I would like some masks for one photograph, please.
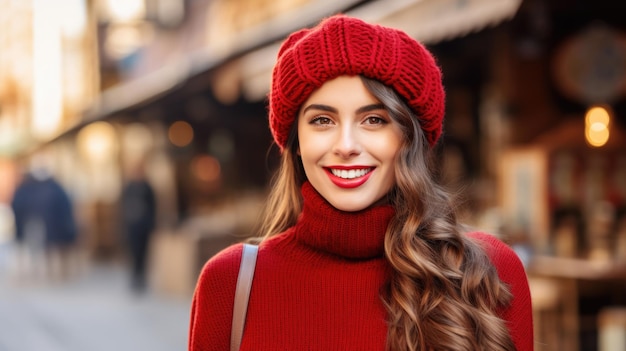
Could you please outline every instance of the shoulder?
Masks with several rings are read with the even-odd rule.
[[[502,241],[493,235],[482,232],[473,232],[466,235],[480,244],[496,269],[500,279],[509,286],[510,291],[513,296],[513,304],[510,309],[518,312],[515,314],[524,315],[528,315],[531,302],[527,274],[524,266],[520,258],[512,248]]]
[[[471,232],[466,234],[471,239],[480,245],[488,256],[492,263],[495,265],[499,272],[501,269],[514,268],[521,268],[523,271],[523,266],[521,261],[516,252],[508,245],[495,236],[484,232]]]
[[[500,312],[502,318],[506,321],[513,340],[518,350],[533,350],[532,302],[526,272],[521,260],[513,249],[493,235],[481,232],[467,233],[467,236],[482,246],[487,255],[494,266],[500,279],[507,285],[512,296],[510,303],[505,309]]]
[[[198,303],[202,304],[207,300],[212,304],[216,302],[224,303],[228,305],[232,300],[238,275],[243,245],[239,243],[230,246],[222,250],[212,257],[204,264],[198,277],[194,293],[194,298]]]
[[[528,282],[525,268],[520,258],[512,248],[494,235],[482,232],[472,232],[467,234],[467,236],[482,247],[491,262],[496,269],[500,279],[509,285],[513,287],[512,291],[515,295],[517,291],[516,287],[521,286],[524,290],[528,286]]]
[[[192,302],[189,333],[189,350],[207,350],[207,345],[211,345],[212,349],[228,349],[228,345],[236,283],[240,264],[243,245],[239,243],[230,246],[217,253],[204,264],[197,281]]]
[[[212,282],[223,282],[224,280],[235,279],[238,274],[243,246],[241,243],[237,243],[225,248],[206,261],[201,270],[197,283],[205,285]]]

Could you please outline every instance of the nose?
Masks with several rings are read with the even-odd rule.
[[[349,124],[344,124],[338,131],[338,133],[333,150],[335,154],[343,158],[349,158],[356,155],[360,154],[361,150],[361,144],[359,135],[357,130],[353,126]]]

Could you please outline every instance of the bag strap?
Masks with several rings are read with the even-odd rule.
[[[239,351],[240,345],[242,340],[246,317],[248,302],[255,269],[258,250],[258,246],[249,244],[243,244],[243,249],[241,263],[236,288],[233,312],[232,326],[230,348],[231,351]]]

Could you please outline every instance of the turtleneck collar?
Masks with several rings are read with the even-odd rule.
[[[383,256],[384,250],[384,238],[387,227],[395,212],[391,205],[382,205],[370,207],[356,212],[347,212],[336,209],[321,196],[308,181],[302,185],[303,209],[295,228],[295,236],[298,241],[322,251],[352,259],[365,259]]]

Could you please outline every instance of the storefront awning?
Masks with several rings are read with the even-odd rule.
[[[427,45],[464,36],[510,19],[515,15],[521,4],[522,0],[380,0],[369,2],[345,13],[371,22],[400,29]],[[262,99],[268,92],[271,73],[280,44],[277,42],[251,52],[237,61],[238,65],[234,70],[240,72],[244,95],[251,100]]]
[[[408,33],[409,35],[426,44],[432,44],[457,37],[463,36],[512,18],[520,7],[522,0],[420,0],[416,1],[405,0],[403,1],[376,1],[351,11],[350,14],[365,20],[401,29]]]
[[[196,55],[189,55],[185,62],[176,62],[133,82],[125,83],[104,92],[96,105],[86,113],[85,123],[105,117],[129,107],[149,103],[156,97],[162,96],[179,86],[184,85],[187,80],[210,70],[216,70],[217,77],[214,81],[213,90],[219,95],[221,80],[230,87],[234,85],[242,87],[241,93],[250,101],[258,101],[264,99],[269,89],[271,73],[281,41],[291,32],[306,24],[301,16],[287,16],[258,30],[251,38],[249,34],[240,40],[236,52],[215,54],[208,52],[201,52]],[[466,35],[497,24],[513,17],[520,6],[522,0],[374,0],[352,7],[344,13],[372,22],[401,29],[413,37],[428,45]],[[311,16],[319,19],[329,14],[327,8],[316,12],[306,11]],[[228,79],[219,79],[219,74],[223,74]],[[233,79],[238,80],[240,84],[233,84]],[[315,18],[310,18],[311,23],[315,23]]]

